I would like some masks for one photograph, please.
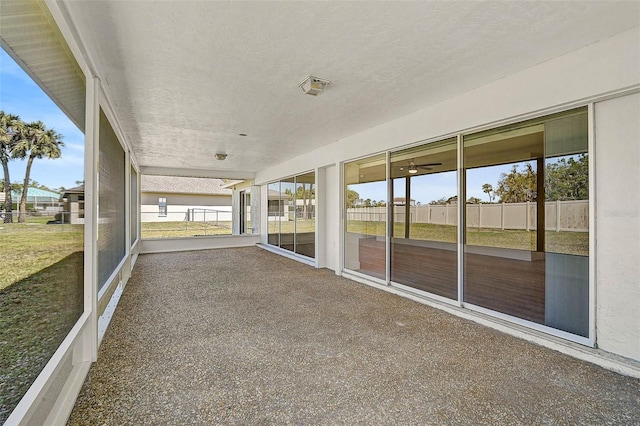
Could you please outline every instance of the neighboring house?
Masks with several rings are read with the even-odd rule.
[[[289,198],[287,195],[273,189],[268,189],[268,221],[279,220],[287,220],[288,216],[288,207],[287,202]]]
[[[405,206],[406,204],[406,198],[404,197],[397,197],[393,198],[393,205],[396,206]],[[414,206],[416,205],[415,200],[416,199],[410,198],[410,206]]]
[[[65,190],[60,197],[63,204],[61,212],[55,217],[63,223],[78,224],[84,224],[84,218],[85,192],[84,185],[83,185]]]
[[[268,189],[268,221],[279,220],[277,219],[284,221],[292,220],[292,216],[288,214],[296,210],[297,214],[301,215],[305,207],[310,211],[315,211],[316,200],[314,196],[310,199],[295,198],[295,209],[294,206],[294,200],[292,195],[272,189]]]
[[[232,190],[225,187],[226,183],[221,179],[141,175],[141,222],[185,221],[226,221],[231,222],[232,200]]]

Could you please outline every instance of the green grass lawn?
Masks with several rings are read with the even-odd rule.
[[[159,238],[182,237],[190,237],[206,235],[231,235],[232,231],[231,226],[231,222],[198,222],[176,221],[174,222],[142,222],[141,227],[141,238]]]
[[[231,235],[232,231],[231,226],[231,222],[196,222],[177,221],[173,222],[143,222],[141,225],[141,234],[142,238],[191,237],[205,235]],[[268,224],[268,234],[278,233],[279,228],[281,233],[288,234],[294,232],[294,220],[289,221],[278,222],[270,221]],[[298,219],[295,223],[296,231],[300,233],[315,232],[315,219]],[[251,223],[246,226],[250,228]]]
[[[468,245],[484,246],[508,248],[527,250],[535,250],[536,238],[536,232],[523,230],[507,230],[479,228],[469,228],[466,235]],[[589,245],[588,232],[563,232],[547,231],[545,237],[545,251],[550,252],[583,255],[588,255]],[[417,223],[410,226],[410,239],[425,240],[457,243],[457,226]],[[353,233],[384,236],[386,232],[386,227],[384,222],[349,221],[347,225],[347,231]],[[394,236],[404,237],[405,233],[404,223],[394,223]]]
[[[270,221],[268,225],[268,233],[273,234],[278,233],[278,229],[281,234],[290,234],[294,233],[294,228],[296,232],[301,233],[315,232],[315,219],[297,219],[294,224],[294,220],[287,221],[283,221],[279,223],[276,221]]]
[[[45,224],[53,218],[33,217],[25,224],[0,224],[0,256],[3,272],[0,276],[0,424],[5,420],[81,315],[83,308],[84,271],[83,266],[83,225]]]
[[[0,276],[0,290],[56,263],[73,253],[83,250],[83,225],[55,224],[48,225],[45,223],[53,217],[35,217],[28,219],[28,222],[23,224],[17,223],[5,224],[0,222],[0,256],[3,272]]]

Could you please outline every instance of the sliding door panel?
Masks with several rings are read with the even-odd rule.
[[[476,305],[582,336],[588,336],[588,202],[587,115],[582,109],[471,135],[464,138],[465,212],[464,301]]]
[[[393,206],[391,252],[391,281],[452,299],[457,299],[457,181],[456,177],[457,161],[457,143],[455,138],[443,141],[429,144],[391,154],[391,172],[393,196]]]

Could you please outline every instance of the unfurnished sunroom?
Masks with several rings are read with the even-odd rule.
[[[6,413],[9,424],[66,421],[92,362],[99,362],[98,349],[140,254],[257,245],[264,249],[407,298],[634,377],[640,377],[640,320],[635,310],[640,300],[640,195],[631,189],[640,185],[640,5],[634,2],[470,3],[232,2],[79,2],[50,0],[1,2],[1,46],[52,99],[84,135],[84,219],[72,271],[59,272],[76,290],[70,318],[45,366],[33,374],[24,393]],[[141,238],[141,175],[223,179],[231,194],[230,235],[177,238]]]

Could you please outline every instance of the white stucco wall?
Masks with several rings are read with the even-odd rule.
[[[233,214],[232,215],[232,235],[239,235],[240,233],[240,192],[237,190],[233,190],[232,195],[232,210]]]
[[[186,194],[145,192],[141,194],[141,204],[140,208],[141,222],[161,222],[184,221],[187,215],[187,211],[195,209],[195,213],[191,218],[192,221],[232,221],[232,195]],[[162,197],[166,198],[167,210],[167,216],[160,216],[159,212],[158,199]]]
[[[633,359],[640,360],[640,193],[640,108],[640,93],[599,103],[595,105],[596,167],[596,187],[597,199],[596,210],[597,308],[596,315],[597,343],[600,348]]]
[[[252,185],[250,189],[251,199],[251,219],[250,217],[251,222],[252,234],[261,234],[261,208],[262,204],[261,191],[261,187],[256,185]]]
[[[238,247],[248,247],[256,245],[261,238],[257,235],[220,235],[218,236],[206,236],[191,238],[171,238],[149,239],[141,240],[140,249],[140,254],[198,250],[203,250]]]
[[[336,188],[340,186],[339,175],[339,166],[332,165],[323,169],[323,181],[324,185],[323,192],[326,203],[318,206],[324,217],[326,235],[322,236],[322,242],[320,245],[324,244],[326,252],[324,266],[337,272],[340,272],[340,264],[339,260],[340,250],[340,237],[341,207],[339,197],[335,196]]]
[[[189,205],[173,205],[167,206],[167,215],[160,215],[158,205],[141,204],[140,208],[140,217],[141,223],[154,222],[176,222],[185,221],[188,215],[191,221],[196,222],[211,222],[215,221],[232,222],[232,206]]]
[[[340,232],[339,228],[341,213],[338,202],[335,196],[335,187],[339,185],[339,177],[338,173],[339,167],[334,164],[330,166],[317,169],[317,200],[316,198],[318,208],[316,216],[317,223],[316,254],[317,266],[340,272],[339,261]]]
[[[255,182],[261,184],[315,168],[338,166],[323,177],[327,186],[325,194],[326,203],[338,210],[332,213],[318,206],[328,216],[320,248],[328,252],[318,256],[327,263],[340,263],[341,255],[334,245],[342,240],[341,229],[339,163],[422,141],[434,140],[457,134],[496,126],[507,121],[560,111],[584,105],[589,101],[622,96],[640,88],[640,28],[633,29],[484,86],[386,123],[382,123],[365,131],[257,173]],[[638,296],[638,240],[638,198],[629,197],[628,188],[638,188],[640,172],[637,159],[638,141],[638,112],[627,112],[624,119],[615,116],[616,101],[630,105],[632,97],[600,103],[597,127],[602,126],[596,136],[598,166],[597,187],[597,204],[607,205],[606,200],[625,200],[625,217],[619,218],[598,216],[597,285],[597,340],[601,349],[640,361],[640,326],[638,318],[631,313],[640,303]],[[620,161],[624,161],[622,176],[629,176],[627,184],[611,189],[619,180]],[[610,143],[616,148],[602,156]],[[625,129],[615,127],[625,121]],[[605,232],[611,232],[613,236],[605,237]],[[632,135],[631,127],[635,128],[636,136]],[[338,221],[335,225],[329,226],[330,221]],[[266,242],[264,229],[261,239]],[[339,259],[330,261],[337,253]],[[635,144],[634,153],[629,144]],[[622,225],[633,221],[635,225]]]
[[[167,199],[167,206],[189,206],[193,205],[206,206],[231,206],[231,194],[227,195],[192,194],[161,193],[147,192],[143,192],[141,195],[141,204],[146,205],[158,205],[158,198],[163,197]]]

